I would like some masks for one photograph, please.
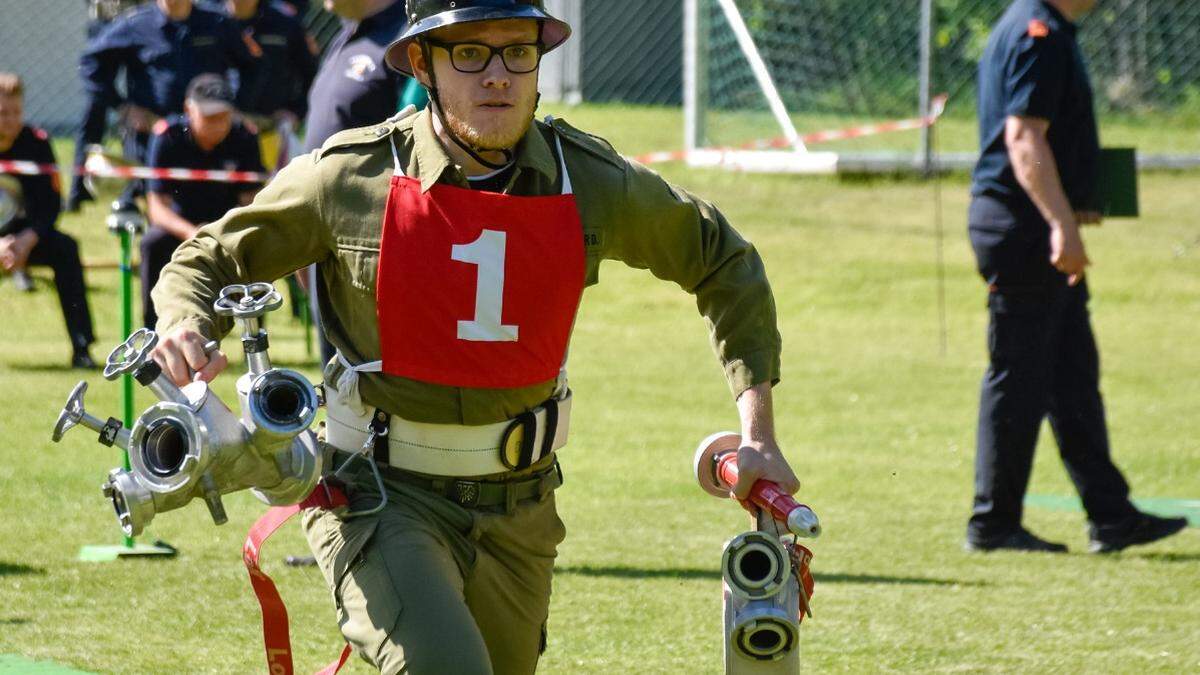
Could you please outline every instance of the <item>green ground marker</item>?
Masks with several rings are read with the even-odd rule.
[[[122,558],[145,557],[174,557],[178,551],[172,546],[161,541],[156,541],[155,544],[134,543],[130,545],[86,545],[80,548],[78,560],[85,562],[110,562]]]
[[[1188,518],[1189,526],[1200,528],[1200,500],[1194,499],[1150,498],[1134,499],[1135,504],[1140,510],[1160,516],[1182,516]],[[1082,511],[1082,506],[1078,497],[1072,497],[1057,495],[1027,495],[1025,499],[1026,505],[1058,511]]]
[[[0,654],[0,675],[87,675],[86,671],[76,670],[56,663],[45,661],[33,661],[17,655],[5,654]]]

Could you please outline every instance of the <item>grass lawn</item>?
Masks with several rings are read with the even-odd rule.
[[[970,502],[978,382],[984,366],[984,294],[965,237],[966,188],[961,176],[944,183],[948,350],[939,354],[933,185],[912,181],[870,181],[728,174],[665,165],[666,177],[715,201],[763,253],[774,286],[785,344],[783,381],[776,392],[779,435],[804,485],[801,496],[821,514],[826,534],[815,542],[815,617],[801,629],[805,671],[1194,672],[1200,669],[1200,533],[1194,528],[1166,542],[1105,557],[1086,555],[1083,514],[1030,508],[1025,519],[1032,530],[1071,545],[1071,555],[965,554],[960,547]],[[610,262],[586,296],[571,353],[576,412],[559,503],[569,533],[558,562],[544,673],[720,673],[720,558],[723,542],[748,526],[740,508],[702,493],[691,476],[691,452],[704,435],[736,426],[736,414],[692,302],[674,287]],[[157,517],[147,539],[162,538],[182,549],[177,559],[94,564],[75,561],[80,545],[119,542],[119,531],[98,487],[118,456],[78,430],[57,446],[48,440],[54,419],[80,373],[64,369],[68,351],[50,279],[42,269],[33,296],[0,283],[0,439],[0,652],[100,672],[262,671],[258,610],[240,560],[241,541],[263,507],[246,493],[226,499],[231,522],[215,528],[202,504]],[[1116,459],[1140,497],[1200,498],[1200,349],[1200,213],[1196,207],[1197,175],[1160,173],[1142,176],[1143,218],[1089,231],[1093,316],[1104,357],[1106,399]],[[285,568],[282,556],[306,551],[296,527],[270,543],[264,557],[288,604],[299,671],[314,670],[336,656],[341,644],[327,590],[316,568]],[[606,136],[628,153],[678,146],[674,112],[598,107],[564,111],[568,120]],[[103,355],[117,340],[117,271],[98,267],[87,274]],[[93,206],[59,225],[80,239],[87,261],[114,262],[117,244],[103,229],[103,210]],[[271,321],[273,357],[317,377],[296,325],[280,316]],[[1071,495],[1070,486],[1047,433],[1029,490],[1032,494]],[[87,408],[100,417],[119,414],[119,388],[90,372]],[[225,401],[235,401],[230,376],[217,386]]]

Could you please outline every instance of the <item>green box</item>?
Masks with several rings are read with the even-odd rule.
[[[1099,204],[1099,210],[1105,218],[1139,217],[1138,183],[1136,149],[1132,148],[1103,148],[1100,157],[1100,169],[1095,201]]]

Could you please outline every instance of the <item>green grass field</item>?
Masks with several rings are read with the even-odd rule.
[[[1200,669],[1200,531],[1192,529],[1169,541],[1107,557],[1086,555],[1083,515],[1030,508],[1026,523],[1042,535],[1070,543],[1072,555],[965,554],[960,547],[970,502],[977,387],[984,364],[984,288],[976,276],[965,235],[966,181],[960,176],[944,183],[948,343],[939,354],[934,185],[913,181],[867,181],[698,172],[668,164],[666,177],[715,201],[763,253],[775,290],[785,344],[783,381],[776,391],[779,434],[804,485],[801,496],[821,514],[826,532],[815,544],[815,617],[801,629],[804,669],[823,672],[1194,672]],[[560,552],[543,673],[720,673],[720,558],[723,542],[748,526],[737,505],[703,495],[690,474],[695,443],[713,431],[736,428],[736,414],[693,304],[676,287],[610,263],[599,286],[588,291],[576,331],[571,369],[577,406],[559,503],[569,534]],[[129,673],[262,671],[258,610],[240,560],[242,538],[263,507],[246,493],[228,499],[230,524],[216,528],[200,503],[155,519],[149,539],[162,538],[182,549],[178,558],[97,564],[75,561],[80,545],[120,542],[116,522],[97,488],[118,457],[80,430],[55,446],[48,436],[63,399],[81,375],[91,383],[87,407],[99,416],[119,415],[119,387],[63,367],[69,353],[49,277],[40,270],[37,294],[26,296],[0,284],[0,514],[0,652],[92,671]],[[1200,213],[1196,208],[1197,174],[1153,174],[1142,176],[1143,219],[1110,222],[1088,233],[1094,318],[1104,358],[1106,397],[1115,454],[1139,497],[1200,499],[1200,348]],[[281,557],[306,550],[295,527],[271,542],[265,556],[289,606],[299,671],[311,671],[335,657],[341,645],[328,592],[316,568],[287,568]],[[567,111],[567,118],[607,136],[628,153],[672,147],[661,111],[625,111],[601,107]],[[88,277],[103,355],[117,340],[117,271],[95,268]],[[103,211],[94,206],[60,225],[81,240],[87,261],[114,262],[117,244],[103,229]],[[270,322],[275,359],[316,377],[295,324],[280,317]],[[1070,495],[1072,490],[1047,434],[1034,471],[1031,494]],[[233,401],[231,376],[218,383],[225,400]]]

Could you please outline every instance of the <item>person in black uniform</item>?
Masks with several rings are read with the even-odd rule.
[[[73,350],[72,367],[91,368],[96,367],[87,351],[95,339],[78,246],[75,239],[54,229],[62,206],[58,174],[48,175],[0,176],[13,181],[7,198],[13,201],[13,217],[0,225],[0,265],[6,271],[22,269],[29,265],[46,265],[52,267],[61,308]],[[0,160],[19,160],[52,165],[56,162],[45,131],[23,124],[23,81],[13,73],[0,73]]]
[[[226,80],[219,75],[205,74],[197,77],[189,86],[185,104],[185,115],[161,120],[155,128],[149,151],[149,166],[157,168],[175,168],[263,172],[257,135],[236,119],[233,92]],[[153,329],[158,319],[151,298],[151,291],[176,248],[205,224],[217,220],[232,208],[250,203],[261,184],[153,179],[147,186],[148,215],[151,226],[141,243],[141,271],[144,326]]]
[[[194,76],[203,73],[223,73],[236,68],[245,80],[250,78],[257,62],[246,39],[236,25],[222,14],[193,5],[193,0],[156,0],[119,16],[90,41],[80,59],[80,72],[88,102],[77,139],[75,165],[82,165],[87,146],[101,142],[107,122],[107,111],[122,101],[116,90],[117,75],[123,70],[126,90],[121,113],[126,158],[139,163],[144,160],[150,131],[158,117],[181,112],[185,89]],[[78,175],[72,183],[68,199],[67,210],[77,210],[81,202],[92,198]],[[128,201],[140,190],[139,181],[132,181],[123,198]]]
[[[408,79],[384,65],[383,56],[387,47],[407,26],[404,0],[324,0],[324,8],[342,17],[343,29],[327,48],[309,95],[309,110],[305,126],[305,153],[320,148],[329,137],[338,132],[379,122],[393,115],[399,108]],[[323,361],[327,363],[335,352],[321,329],[319,308],[315,291],[320,285],[315,265],[305,274],[303,270],[296,276],[310,296],[310,311],[317,329]]]
[[[968,230],[981,275],[989,285],[989,367],[983,379],[978,427],[974,508],[966,531],[968,550],[1008,549],[1063,552],[1067,546],[1045,541],[1022,527],[1022,507],[1041,421],[1048,417],[1069,475],[1081,497],[1089,522],[1089,550],[1102,553],[1161,539],[1184,528],[1186,520],[1141,514],[1129,500],[1129,486],[1111,459],[1103,404],[1099,388],[1099,358],[1087,307],[1089,295],[1084,273],[1089,264],[1079,226],[1099,222],[1097,194],[1099,143],[1090,82],[1076,38],[1075,21],[1091,10],[1096,0],[1015,0],[993,29],[978,72],[981,157],[974,171]]]
[[[264,161],[272,168],[278,153],[278,140],[274,130],[284,122],[290,130],[296,131],[307,113],[307,95],[317,71],[317,57],[314,43],[308,37],[300,21],[266,0],[226,0],[222,8],[252,41],[253,49],[260,57],[252,78],[237,85],[237,107],[258,129],[264,150]]]
[[[86,35],[89,40],[93,38],[119,15],[125,11],[150,0],[83,0],[88,12],[88,21],[86,27]]]

